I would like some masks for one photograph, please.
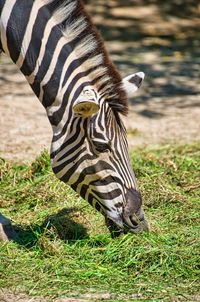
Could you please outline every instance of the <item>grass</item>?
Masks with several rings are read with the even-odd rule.
[[[145,210],[151,225],[151,232],[138,235],[128,234],[112,240],[105,227],[103,217],[78,196],[66,185],[56,180],[51,171],[47,152],[45,152],[30,165],[13,164],[0,159],[0,197],[1,211],[5,216],[10,217],[20,231],[20,236],[17,242],[0,242],[0,288],[10,288],[33,295],[56,297],[82,297],[86,294],[109,293],[108,301],[197,301],[199,294],[199,227],[198,222],[200,206],[199,198],[200,194],[200,143],[194,143],[186,146],[165,146],[154,149],[137,150],[131,153],[132,163],[140,185],[145,205]],[[102,300],[96,297],[95,301]]]

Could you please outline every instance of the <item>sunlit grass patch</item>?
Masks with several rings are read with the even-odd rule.
[[[111,238],[105,226],[103,217],[98,213],[67,186],[56,179],[51,171],[48,153],[46,151],[30,165],[13,164],[0,160],[1,181],[0,186],[0,194],[1,212],[12,220],[21,234],[17,242],[1,243],[0,260],[0,286],[5,288],[9,287],[35,295],[46,296],[81,296],[87,293],[109,293],[113,301],[129,301],[134,297],[138,297],[138,301],[147,299],[155,301],[173,301],[174,297],[179,297],[185,301],[189,301],[189,297],[198,293],[199,287],[199,226],[200,166],[199,162],[200,154],[200,145],[196,143],[191,145],[181,146],[166,146],[155,149],[138,150],[130,154],[132,163],[138,179],[144,201],[145,211],[151,226],[151,232],[138,235],[128,234],[115,239]]]

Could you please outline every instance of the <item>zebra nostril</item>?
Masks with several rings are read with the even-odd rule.
[[[124,224],[127,228],[128,226],[128,229],[137,229],[139,225],[138,224],[136,221],[137,220],[135,220],[130,216],[124,216]]]
[[[135,233],[139,233],[145,231],[149,232],[149,225],[145,217],[143,210],[141,209],[139,212],[139,213],[127,216],[126,215],[123,217],[124,225],[125,230],[129,232]]]
[[[135,219],[134,220],[132,216],[128,217],[130,218],[131,224],[135,227],[139,226],[138,225],[138,223]]]

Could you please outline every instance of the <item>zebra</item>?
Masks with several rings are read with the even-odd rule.
[[[113,237],[126,232],[137,233],[150,230],[142,206],[142,198],[130,162],[126,130],[120,114],[126,115],[128,111],[128,98],[132,97],[141,84],[144,78],[144,73],[140,72],[129,75],[123,79],[119,72],[111,61],[101,36],[94,25],[81,0],[0,0],[0,49],[7,54],[18,67],[25,77],[37,97],[45,108],[53,132],[50,153],[52,169],[58,179],[66,183],[84,199],[104,215],[106,224]]]

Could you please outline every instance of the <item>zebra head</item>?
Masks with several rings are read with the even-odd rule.
[[[84,87],[77,98],[74,102],[72,108],[72,113],[74,117],[63,148],[56,154],[52,152],[53,164],[53,169],[58,178],[66,182],[81,196],[105,216],[107,225],[112,234],[116,234],[129,231],[135,233],[148,229],[148,224],[143,213],[141,196],[138,190],[134,173],[131,166],[128,151],[128,147],[126,131],[117,109],[117,104],[112,104],[106,96],[97,91],[93,86],[89,85]],[[121,84],[130,98],[141,84],[144,77],[144,73],[140,72],[129,76],[124,79]]]

